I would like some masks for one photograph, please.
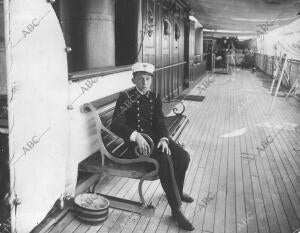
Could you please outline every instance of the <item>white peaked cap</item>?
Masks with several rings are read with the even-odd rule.
[[[155,69],[154,65],[153,65],[149,63],[144,63],[139,62],[135,63],[132,67],[132,71],[133,73],[138,72],[146,72],[152,74],[153,74]]]

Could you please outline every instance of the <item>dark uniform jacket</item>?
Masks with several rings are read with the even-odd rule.
[[[130,135],[135,131],[148,134],[153,140],[156,143],[163,137],[169,138],[169,134],[164,121],[164,116],[162,110],[162,104],[161,100],[159,96],[150,91],[143,95],[138,92],[136,88],[133,88],[126,92],[121,92],[117,101],[114,113],[111,127],[112,131],[125,140],[130,140]]]

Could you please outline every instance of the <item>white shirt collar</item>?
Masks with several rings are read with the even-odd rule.
[[[136,87],[136,89],[141,95],[145,95],[149,90],[145,91],[144,93],[142,92]]]

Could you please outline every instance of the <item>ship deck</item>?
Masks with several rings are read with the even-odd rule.
[[[300,130],[296,130],[300,123],[300,103],[292,96],[287,101],[282,97],[277,97],[275,105],[271,113],[270,108],[273,97],[268,91],[272,80],[260,72],[252,73],[247,70],[236,70],[231,75],[221,74],[214,74],[215,80],[200,94],[206,96],[202,102],[184,100],[187,115],[190,121],[180,136],[179,141],[185,145],[185,149],[191,154],[191,160],[185,182],[185,191],[195,198],[194,202],[190,204],[184,203],[182,207],[186,216],[194,223],[196,233],[289,233],[300,227]],[[171,213],[159,181],[146,181],[144,185],[145,198],[156,207],[155,216],[147,217],[128,212],[115,209],[110,210],[108,219],[100,225],[92,226],[79,222],[70,212],[48,232],[87,232],[91,233],[100,232],[113,233],[120,232],[125,233],[158,232],[182,232],[170,217]],[[105,177],[97,188],[98,192],[138,201],[137,180],[115,177]],[[188,92],[193,95],[199,95],[200,82]]]

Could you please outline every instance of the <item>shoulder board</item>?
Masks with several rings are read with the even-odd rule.
[[[123,92],[126,94],[127,98],[129,98],[129,94],[127,90],[126,92]]]
[[[126,91],[121,91],[124,93],[126,93],[124,94],[128,97],[126,98],[130,98],[130,92],[131,92],[135,89],[133,88],[131,89],[130,89]]]

